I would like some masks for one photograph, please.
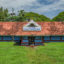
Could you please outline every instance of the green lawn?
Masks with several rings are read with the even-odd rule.
[[[64,43],[63,42],[61,43],[62,42],[54,43],[45,43],[45,46],[37,46],[33,48],[32,47],[22,46],[15,46],[14,47],[13,42],[0,42],[0,64],[64,64]]]

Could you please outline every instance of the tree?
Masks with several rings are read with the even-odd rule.
[[[27,20],[33,19],[35,21],[50,21],[50,18],[47,17],[43,15],[37,14],[39,13],[29,12],[25,12],[24,10],[20,10],[18,13],[17,17],[14,12],[14,9],[12,7],[12,11],[11,16],[8,12],[8,9],[7,8],[5,9],[4,10],[2,6],[0,9],[0,21],[19,21],[23,22]]]
[[[25,18],[28,19],[32,19],[36,21],[50,21],[50,19],[43,15],[41,15],[37,13],[32,12],[28,12],[25,14]]]
[[[59,13],[56,17],[55,17],[51,20],[55,21],[64,21],[64,12]]]
[[[0,10],[0,20],[2,21],[4,18],[4,14],[3,7],[1,7]]]
[[[8,16],[9,14],[8,13],[8,9],[7,8],[5,9],[4,10],[2,6],[0,9],[0,21],[4,21]]]
[[[24,10],[20,10],[18,16],[17,20],[20,21],[24,21],[25,20],[24,15],[25,15],[25,11]]]

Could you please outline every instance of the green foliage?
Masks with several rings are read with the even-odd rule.
[[[18,16],[17,21],[25,21],[24,14],[25,16],[25,11],[24,10],[20,10]]]
[[[33,12],[27,12],[24,17],[27,19],[32,19],[36,21],[50,21],[50,19],[43,15],[38,14]]]
[[[25,12],[24,10],[20,10],[17,16],[13,15],[9,16],[11,15],[8,13],[8,9],[6,8],[7,9],[3,9],[1,6],[0,11],[0,21],[19,21],[24,22],[24,21],[32,19],[36,21],[50,21],[50,19],[43,15],[37,14],[39,13],[29,12]],[[13,9],[12,8],[13,11],[12,12],[15,10]]]
[[[59,13],[56,17],[55,17],[51,20],[55,21],[64,21],[64,12]]]
[[[7,9],[3,9],[1,6],[0,11],[0,21],[4,21],[9,15],[8,13],[8,9],[6,8]]]
[[[51,22],[56,21],[64,21],[64,12],[59,13],[58,15],[51,20],[51,19],[43,15],[37,14],[39,13],[30,12],[26,12],[23,10],[21,10],[19,11],[17,16],[13,15],[10,15],[7,8],[5,9],[4,10],[2,6],[0,9],[0,21],[21,21],[22,22],[32,19],[35,21],[42,21],[43,22],[48,21],[46,22],[51,21]],[[12,11],[13,13],[14,9],[12,9]]]
[[[6,21],[17,21],[18,20],[18,16],[10,16],[6,18]]]

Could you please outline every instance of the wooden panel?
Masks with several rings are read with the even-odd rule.
[[[14,40],[21,40],[21,37],[19,36],[14,36]]]
[[[64,36],[62,36],[62,40],[64,40]]]
[[[51,40],[60,40],[61,37],[59,36],[51,36]]]
[[[50,36],[44,36],[44,40],[50,40]]]

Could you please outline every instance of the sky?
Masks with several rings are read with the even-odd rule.
[[[14,8],[16,13],[20,10],[25,10],[27,12],[34,12],[45,15],[46,16],[50,18],[52,18],[59,14],[60,12],[64,11],[64,0],[0,0],[0,7],[7,8],[8,8],[9,12],[13,11],[12,10],[12,8]]]

